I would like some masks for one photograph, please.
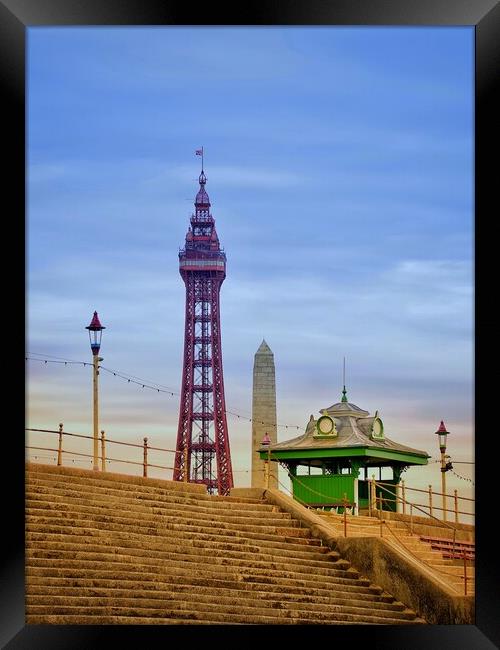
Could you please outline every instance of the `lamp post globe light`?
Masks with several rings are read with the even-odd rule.
[[[439,427],[435,433],[438,437],[441,459],[442,496],[443,506],[443,519],[445,522],[447,517],[446,508],[446,471],[451,468],[451,464],[446,464],[445,456],[447,440],[446,439],[449,434],[442,420]]]
[[[95,310],[90,325],[85,327],[89,332],[89,337],[93,358],[93,470],[99,471],[98,462],[98,386],[99,362],[103,360],[99,355],[102,335],[102,330],[106,328],[101,325],[97,312]]]

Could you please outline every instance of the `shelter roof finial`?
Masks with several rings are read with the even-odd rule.
[[[345,376],[345,357],[344,355],[343,362],[343,388],[341,402],[348,402],[347,396],[346,395]]]

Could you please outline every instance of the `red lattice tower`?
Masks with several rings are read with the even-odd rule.
[[[185,332],[181,398],[177,442],[176,466],[173,476],[174,480],[206,484],[209,493],[228,494],[233,482],[225,403],[222,358],[219,298],[221,285],[225,278],[226,256],[219,243],[214,220],[210,212],[210,201],[205,189],[206,179],[203,168],[199,177],[200,187],[195,200],[195,212],[191,217],[184,248],[179,251],[179,269],[186,287]]]

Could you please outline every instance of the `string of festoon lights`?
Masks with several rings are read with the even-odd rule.
[[[462,476],[458,474],[453,470],[448,470],[456,477],[462,480],[470,483],[474,486],[475,486],[474,482],[472,479]],[[475,464],[471,461],[452,461],[453,463],[458,464]],[[433,459],[429,461],[429,464],[440,463],[441,463],[441,459]]]
[[[458,478],[465,481],[471,483],[474,487],[475,485],[475,484],[473,480],[469,478],[465,477],[462,476],[458,474],[453,470],[451,470],[451,473]]]
[[[103,366],[99,366],[99,370],[106,372],[127,382],[155,392],[180,397],[180,394],[168,387],[148,380],[144,380],[138,377],[130,375],[120,371],[107,368]],[[80,365],[92,367],[94,365],[89,362],[78,361],[55,357],[48,359],[53,355],[42,355],[30,352],[25,358],[26,361],[39,361],[46,365],[50,363],[67,365]],[[273,423],[260,421],[236,412],[225,409],[226,415],[231,415],[239,419],[264,425],[281,427],[287,429],[292,429],[303,430],[303,426],[289,424]]]
[[[163,385],[115,370],[99,365],[99,369],[113,375],[130,383],[159,393],[167,394],[173,397],[180,397],[180,394],[168,387]],[[67,359],[47,354],[42,355],[38,353],[30,352],[27,354],[37,356],[25,356],[26,360],[43,362],[45,365],[50,363],[67,365],[80,365],[92,367],[93,363]],[[253,418],[226,409],[225,413],[245,421],[252,422]],[[288,429],[304,430],[304,426],[276,423],[277,427]],[[471,483],[475,485],[471,479],[458,475],[454,470],[450,471],[458,478]],[[256,420],[258,424],[272,426],[275,424]],[[441,463],[440,459],[432,459],[429,463]]]
[[[474,481],[470,478],[462,476],[458,474],[453,470],[450,470],[453,475],[460,479],[470,483],[474,486]],[[452,461],[453,463],[458,464],[474,464],[474,462],[472,461]],[[429,461],[429,464],[440,463],[441,463],[441,459],[433,459]]]

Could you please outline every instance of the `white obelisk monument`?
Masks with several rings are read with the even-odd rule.
[[[265,462],[261,460],[258,451],[266,433],[270,437],[271,445],[277,443],[276,392],[274,355],[264,339],[254,356],[253,379],[252,425],[252,450],[251,487],[265,487]],[[270,462],[270,472],[269,487],[278,488],[277,474],[278,470],[278,463]]]

